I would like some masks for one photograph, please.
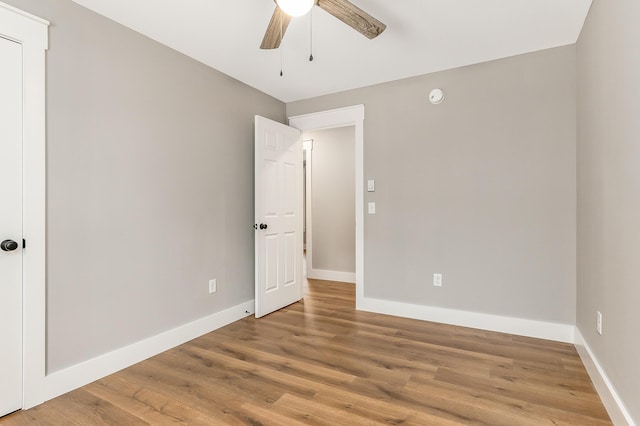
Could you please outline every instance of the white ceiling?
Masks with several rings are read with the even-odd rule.
[[[282,43],[284,76],[280,77],[281,52],[277,50],[260,50],[259,46],[275,6],[273,0],[73,0],[80,4],[283,101],[288,102],[515,55],[575,43],[579,35],[592,0],[350,0],[355,4],[386,24],[387,30],[375,40],[369,40],[317,7],[313,8],[313,62],[309,62],[309,15],[293,19]]]

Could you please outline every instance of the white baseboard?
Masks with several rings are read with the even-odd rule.
[[[632,418],[611,382],[578,329],[576,327],[575,334],[575,346],[590,377],[614,425],[621,425],[636,426]]]
[[[383,300],[364,297],[357,305],[357,309],[372,312],[441,323],[525,336],[564,342],[573,343],[575,326],[568,324],[538,321],[458,310]]]
[[[614,424],[619,425],[636,426],[632,418],[611,382],[578,329],[573,325],[538,321],[434,307],[382,300],[364,297],[358,304],[357,309],[366,311],[468,327],[538,338],[574,343],[585,367]],[[252,300],[222,311],[97,357],[46,376],[44,396],[46,400],[54,398],[139,362],[252,314],[256,303]],[[338,279],[332,279],[321,273],[332,271],[317,270],[322,277],[316,279],[350,282],[343,275]]]
[[[45,377],[45,400],[51,399],[123,369],[141,361],[245,317],[254,313],[255,306],[254,299],[206,317],[178,327],[146,339],[51,374]]]
[[[313,269],[307,269],[307,278],[322,280],[335,281],[351,283],[356,283],[356,274],[348,272]]]

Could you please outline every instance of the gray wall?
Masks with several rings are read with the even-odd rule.
[[[313,139],[312,162],[312,239],[312,265],[314,269],[355,273],[355,126],[349,126],[304,133],[304,139]]]
[[[13,5],[50,21],[50,49],[47,53],[47,239],[47,360],[49,373],[254,298],[253,249],[253,117],[255,113],[284,122],[285,104],[66,0],[6,0]],[[218,278],[218,293],[208,295],[207,280]]]
[[[365,179],[376,178],[376,193],[366,194],[365,201],[377,202],[377,215],[365,215],[364,254],[365,295],[369,297],[524,318],[573,324],[575,320],[576,264],[576,136],[575,125],[576,115],[575,46],[569,46],[287,104],[287,115],[291,116],[358,104],[365,104],[364,147]],[[427,101],[428,92],[435,87],[443,87],[447,98],[436,107]],[[432,286],[432,273],[442,273],[444,285],[441,289]]]
[[[613,383],[636,422],[640,423],[640,344],[637,315],[640,298],[640,58],[640,4],[635,0],[606,1],[595,0],[578,43],[578,261],[577,324],[582,334]],[[597,309],[603,313],[603,335],[598,335],[595,329]]]

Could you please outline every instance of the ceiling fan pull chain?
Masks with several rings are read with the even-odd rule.
[[[280,56],[281,66],[280,75],[282,78],[283,74],[283,49],[281,45],[280,47]]]
[[[280,44],[279,48],[280,52],[280,58],[281,66],[280,75],[282,78],[283,74],[283,51],[282,40],[283,36],[282,25],[282,21],[280,21]]]
[[[310,53],[309,60],[310,62],[313,61],[314,57],[313,56],[313,8],[310,12]]]

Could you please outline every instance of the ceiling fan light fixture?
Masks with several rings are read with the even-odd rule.
[[[315,0],[276,0],[278,7],[285,13],[290,16],[295,17],[304,15],[310,11],[314,5]]]

